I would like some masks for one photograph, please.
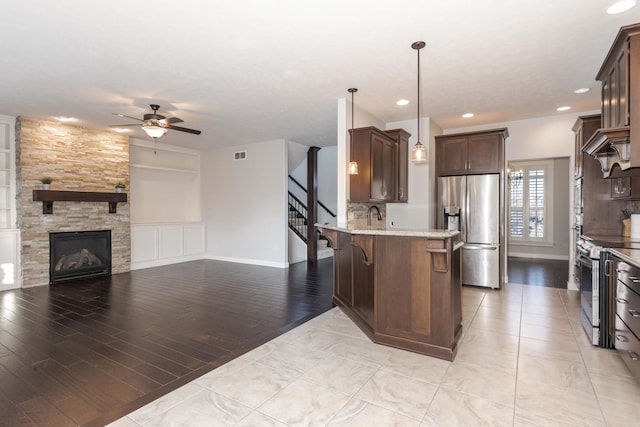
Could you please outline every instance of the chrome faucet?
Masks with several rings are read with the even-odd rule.
[[[368,208],[367,223],[367,225],[370,226],[371,224],[371,214],[374,207],[377,213],[377,217],[378,221],[382,221],[382,216],[379,209],[376,205],[373,205]]]

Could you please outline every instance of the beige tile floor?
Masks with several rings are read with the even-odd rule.
[[[592,347],[579,323],[579,297],[577,292],[557,289],[509,284],[502,292],[463,287],[463,334],[455,362],[450,362],[374,344],[337,308],[326,313],[244,355],[113,423],[112,427],[141,426],[528,426],[623,426],[640,425],[640,387],[615,351]]]

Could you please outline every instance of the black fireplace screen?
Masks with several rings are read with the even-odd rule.
[[[111,275],[111,230],[101,230],[99,231],[86,231],[50,233],[50,283],[85,277]]]

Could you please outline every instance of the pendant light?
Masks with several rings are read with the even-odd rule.
[[[421,41],[417,41],[410,46],[417,51],[417,123],[417,141],[412,150],[411,162],[419,164],[420,163],[426,163],[427,159],[425,146],[420,142],[420,76],[420,50],[425,46],[425,42]]]
[[[350,148],[351,146],[351,142],[353,138],[354,122],[354,94],[359,90],[356,88],[349,88],[347,92],[351,93],[352,99],[351,108],[352,106],[352,116],[351,114],[352,123],[350,135]],[[354,161],[350,161],[348,165],[348,175],[358,175],[358,163]]]

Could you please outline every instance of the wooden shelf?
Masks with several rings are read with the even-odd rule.
[[[157,166],[148,165],[140,164],[130,164],[131,167],[142,169],[146,169],[164,171],[174,172],[181,173],[196,174],[200,172],[198,170],[184,169],[176,168],[172,168]]]
[[[109,213],[116,213],[116,207],[118,202],[127,202],[127,193],[103,192],[91,192],[69,191],[43,190],[33,190],[33,201],[43,201],[43,214],[53,214],[53,202],[58,201],[96,202],[109,202]]]

